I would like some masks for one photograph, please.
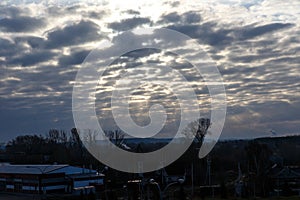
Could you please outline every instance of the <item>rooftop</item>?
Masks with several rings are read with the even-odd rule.
[[[91,173],[93,174],[96,173],[96,170],[91,170],[86,168],[76,167],[68,165],[20,165],[0,164],[0,174],[49,174],[60,173],[64,173],[67,175],[69,175]]]

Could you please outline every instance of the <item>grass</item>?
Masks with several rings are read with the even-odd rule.
[[[300,200],[300,196],[292,196],[290,197],[277,197],[261,198],[260,197],[254,198],[239,198],[231,197],[227,198],[227,199],[228,200],[244,200],[242,199],[249,200]],[[226,200],[226,199],[222,199],[217,197],[214,198],[208,197],[204,199],[207,200]],[[197,198],[193,198],[193,200],[203,200],[199,197],[195,197]]]

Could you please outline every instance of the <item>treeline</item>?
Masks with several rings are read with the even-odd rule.
[[[83,145],[75,127],[69,131],[53,129],[49,130],[48,134],[44,135],[29,135],[19,136],[7,143],[5,153],[9,155],[12,162],[17,163],[23,163],[27,162],[36,163],[68,163],[70,164],[77,163],[96,162],[89,160],[93,159]],[[300,165],[300,136],[290,136],[288,137],[264,138],[249,140],[241,140],[219,141],[211,153],[211,156],[213,156],[216,169],[220,167],[225,170],[236,168],[237,164],[246,162],[247,158],[256,159],[256,163],[264,159],[260,156],[269,157],[275,161],[287,165]],[[153,143],[149,142],[146,140],[139,143],[130,143],[130,140],[124,139],[123,134],[116,131],[109,131],[105,134],[114,142],[116,146],[123,147],[130,147],[127,151],[142,152],[150,152],[163,147],[169,141],[163,140],[158,140]],[[188,158],[192,158],[189,155],[194,154],[192,146],[185,154],[188,154]],[[19,154],[22,159],[17,159]],[[255,161],[249,161],[250,165]]]
[[[12,140],[7,143],[5,153],[9,162],[16,164],[24,164],[28,163],[35,164],[51,164],[56,163],[63,164],[78,165],[82,166],[87,164],[95,167],[101,164],[95,159],[94,159],[84,147],[81,141],[78,133],[75,127],[68,132],[61,130],[51,129],[46,136],[40,135],[30,135],[18,136]]]
[[[261,194],[266,195],[270,186],[266,177],[274,165],[280,168],[287,165],[295,165],[300,166],[300,136],[293,136],[289,137],[265,138],[246,140],[219,141],[209,155],[211,171],[211,177],[212,184],[228,183],[233,182],[237,179],[240,172],[244,175],[257,186],[256,190],[261,189]],[[29,135],[19,136],[7,143],[5,151],[1,153],[7,158],[4,161],[16,164],[51,164],[55,163],[89,167],[100,170],[105,167],[88,152],[81,141],[77,130],[74,128],[68,132],[54,129],[49,131],[47,135]],[[190,173],[191,165],[195,169],[193,173],[195,177],[194,183],[198,185],[203,185],[208,184],[208,172],[207,158],[199,160],[197,145],[193,144],[176,162],[165,168],[169,174],[182,174],[185,172]],[[117,131],[108,131],[106,134],[115,145],[126,150],[139,153],[144,152],[150,152],[158,149],[167,144],[168,140],[153,140],[152,143],[146,140],[139,142],[131,142],[125,139],[123,134]],[[120,172],[111,172],[113,177]],[[117,180],[127,180],[124,178],[114,178]]]
[[[9,161],[13,163],[33,163],[37,164],[42,163],[46,164],[59,163],[64,163],[80,165],[99,165],[96,159],[91,156],[82,143],[76,127],[68,131],[52,129],[45,135],[27,135],[19,136],[7,143],[5,151],[1,154],[5,154]],[[237,169],[237,165],[240,164],[242,169],[247,169],[260,168],[260,162],[266,164],[266,161],[283,165],[300,165],[300,136],[290,136],[288,137],[265,138],[246,140],[219,141],[214,148],[210,155],[212,159],[212,167],[217,171]],[[150,152],[161,148],[167,144],[168,140],[158,140],[154,142],[143,141],[130,143],[130,140],[125,139],[123,134],[117,131],[107,131],[106,134],[115,145],[126,150],[134,152]],[[188,162],[197,158],[197,153],[192,145],[181,158],[181,161]]]
[[[253,168],[259,167],[260,162],[262,164],[275,163],[282,166],[300,166],[300,136],[288,136],[286,137],[279,137],[259,138],[251,140],[238,140],[222,141],[218,142],[211,153],[216,169],[221,168],[224,170],[236,169],[239,162],[243,171]],[[256,166],[254,166],[256,162]]]

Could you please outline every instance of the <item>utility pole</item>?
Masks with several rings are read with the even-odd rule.
[[[207,157],[207,171],[208,185],[211,186],[211,159],[209,155]]]
[[[192,198],[194,194],[194,165],[192,161],[191,170],[191,177],[192,191]]]

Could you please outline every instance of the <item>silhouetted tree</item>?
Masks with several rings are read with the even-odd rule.
[[[191,139],[193,137],[194,141],[190,148],[193,157],[191,160],[191,173],[193,177],[193,183],[200,184],[200,180],[199,178],[195,179],[195,177],[199,177],[200,175],[200,171],[195,169],[199,168],[201,164],[199,159],[196,157],[198,150],[202,147],[204,139],[208,132],[208,130],[211,125],[211,120],[208,118],[201,118],[199,119],[194,121],[188,124],[186,128],[182,130],[182,134]]]
[[[19,136],[12,140],[8,142],[7,147],[7,151],[16,153],[17,152],[23,152],[27,154],[37,153],[41,153],[42,152],[44,148],[42,147],[46,144],[46,140],[44,137],[36,135],[26,135],[24,136]]]
[[[71,139],[70,140],[73,144],[80,145],[82,144],[79,134],[76,128],[72,128],[71,131]]]
[[[59,131],[56,129],[50,129],[48,133],[47,138],[50,142],[58,144],[59,143],[61,143],[66,144],[68,141],[67,133],[64,131],[63,130]]]
[[[116,130],[112,131],[106,131],[104,132],[107,138],[114,144],[118,147],[122,148],[124,144],[125,134],[120,130]]]
[[[205,137],[208,132],[209,127],[211,126],[211,122],[209,118],[201,118],[192,122],[184,129],[183,128],[182,134],[189,138],[194,137],[197,143],[199,148],[202,146],[203,142]]]
[[[270,157],[272,153],[271,149],[265,144],[261,144],[255,140],[249,141],[249,142],[245,149],[247,155],[249,172],[255,173],[256,180],[255,183],[258,187],[257,188],[260,192],[261,196],[267,196],[268,194],[267,188],[268,189],[269,188],[267,184],[268,182],[268,176],[267,172],[271,166]]]

